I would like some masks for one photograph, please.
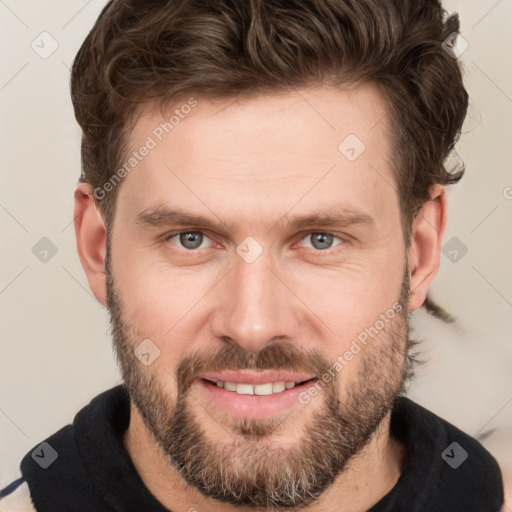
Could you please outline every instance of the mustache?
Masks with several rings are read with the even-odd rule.
[[[248,352],[236,343],[224,345],[219,349],[210,348],[203,351],[197,351],[183,358],[178,365],[176,371],[177,386],[180,394],[185,393],[191,385],[194,379],[207,372],[230,370],[279,370],[302,371],[313,374],[318,378],[328,371],[332,364],[323,353],[317,349],[305,350],[291,343],[278,342],[268,345],[258,352]]]

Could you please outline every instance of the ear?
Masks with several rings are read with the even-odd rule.
[[[437,273],[440,263],[440,253],[447,220],[446,194],[443,186],[436,184],[431,188],[430,200],[425,203],[413,222],[411,244],[408,250],[408,263],[411,270],[409,306],[409,311],[415,311],[424,303],[427,293]]]
[[[106,231],[105,224],[95,202],[91,185],[84,183],[80,183],[77,187],[74,194],[74,222],[78,253],[80,260],[85,272],[90,288],[94,295],[100,303],[106,306],[106,280],[105,267],[106,245]]]

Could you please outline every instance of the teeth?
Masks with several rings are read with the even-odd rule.
[[[285,384],[285,382],[276,382],[272,384],[272,392],[275,393],[283,391],[286,389]]]
[[[263,396],[266,395],[271,395],[273,392],[273,384],[271,383],[266,383],[268,384],[264,384],[254,385],[254,394]]]
[[[227,390],[231,391],[235,391],[237,390],[237,386],[235,383],[229,382],[225,382],[224,384],[224,388]]]
[[[295,382],[287,382],[283,381],[271,383],[259,384],[255,385],[229,382],[217,381],[216,383],[217,387],[223,388],[229,391],[233,391],[239,394],[248,395],[254,395],[265,396],[282,392],[288,389],[294,388],[296,384]]]
[[[249,384],[236,384],[236,392],[239,394],[253,395],[254,393],[254,386]]]

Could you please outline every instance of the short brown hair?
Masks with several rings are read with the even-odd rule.
[[[135,123],[137,108],[142,104],[153,102],[163,109],[181,96],[196,94],[201,97],[222,98],[260,94],[299,87],[326,84],[340,86],[370,83],[376,85],[386,101],[389,112],[388,124],[394,149],[390,157],[400,200],[403,232],[408,245],[413,220],[429,196],[433,184],[449,185],[458,182],[465,172],[463,166],[455,172],[446,169],[444,164],[458,137],[467,111],[468,100],[459,63],[444,47],[443,42],[459,32],[458,15],[447,16],[438,0],[208,0],[113,0],[106,5],[74,60],[71,77],[71,92],[76,118],[83,131],[81,182],[87,182],[95,189],[104,186],[124,160],[128,136]],[[95,197],[108,228],[113,223],[118,186],[114,188],[100,201]],[[432,314],[443,317],[442,310],[428,299],[425,304]]]

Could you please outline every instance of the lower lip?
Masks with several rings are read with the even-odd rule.
[[[200,389],[206,396],[209,402],[213,402],[219,407],[233,417],[238,418],[259,418],[273,416],[286,411],[295,405],[301,405],[299,401],[299,395],[306,390],[314,383],[316,379],[310,380],[294,387],[278,393],[270,395],[244,395],[224,389],[209,381],[200,378],[196,379]]]

